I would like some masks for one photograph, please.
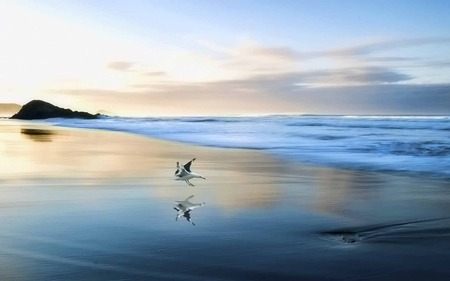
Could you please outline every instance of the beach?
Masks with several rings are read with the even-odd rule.
[[[0,262],[0,280],[447,280],[450,276],[450,197],[449,180],[444,178],[427,178],[389,173],[340,169],[292,162],[258,150],[214,148],[160,140],[119,132],[58,127],[38,122],[29,122],[1,119],[0,124]],[[173,179],[177,161],[184,163],[195,157],[192,169],[207,178],[192,180],[194,187]],[[185,217],[178,218],[174,203],[192,196],[192,203],[206,203],[191,211],[189,220]]]

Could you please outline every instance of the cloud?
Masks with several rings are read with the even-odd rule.
[[[246,39],[232,45],[225,45],[210,41],[193,38],[187,38],[194,43],[192,48],[183,49],[171,55],[166,54],[168,58],[159,62],[134,59],[127,61],[116,61],[109,64],[109,68],[122,71],[132,72],[141,76],[131,87],[145,88],[147,77],[153,88],[156,82],[178,81],[183,82],[213,82],[217,81],[247,79],[261,75],[272,75],[288,73],[299,73],[298,83],[314,86],[331,85],[335,83],[339,85],[350,84],[391,83],[402,82],[414,79],[425,72],[415,68],[425,66],[430,59],[423,58],[409,54],[404,56],[396,52],[384,53],[379,52],[428,44],[443,44],[450,43],[450,38],[394,39],[387,39],[355,44],[348,46],[308,52],[281,45],[266,45]],[[427,70],[429,76],[434,70]],[[438,82],[443,82],[443,78],[439,78]],[[440,67],[446,67],[444,62]],[[419,81],[433,81],[423,79]]]
[[[255,43],[239,46],[235,50],[242,55],[251,56],[271,57],[283,60],[300,60],[313,59],[323,57],[334,57],[357,56],[362,56],[369,55],[374,53],[406,48],[428,45],[450,44],[450,37],[429,37],[427,38],[411,38],[389,39],[378,39],[362,43],[356,43],[348,46],[315,51],[306,51],[296,50],[292,48],[283,46],[273,47],[262,46]],[[399,61],[414,60],[418,58],[398,57],[381,57],[380,60],[393,61]]]
[[[330,70],[297,71],[293,72],[266,74],[256,75],[249,78],[231,81],[219,82],[217,83],[227,83],[233,85],[261,90],[264,89],[272,89],[276,88],[278,90],[285,89],[295,85],[311,86],[315,87],[327,85],[344,85],[367,84],[377,84],[401,82],[412,79],[414,77],[394,71],[390,69],[377,67],[362,67],[360,68],[346,68]]]
[[[327,50],[319,52],[312,52],[308,55],[313,56],[358,56],[371,54],[377,52],[405,48],[420,46],[424,45],[439,44],[450,44],[450,37],[430,37],[428,38],[410,38],[400,39],[380,40],[372,42],[366,43],[357,44],[352,46]]]
[[[450,43],[448,38],[426,38],[409,40],[386,40],[314,52],[301,52],[289,47],[277,46],[265,46],[252,42],[231,47],[225,47],[215,44],[207,43],[216,51],[201,55],[193,51],[187,51],[171,57],[173,65],[160,64],[156,65],[148,61],[112,61],[107,68],[128,72],[123,81],[125,86],[116,91],[102,89],[95,87],[80,89],[63,89],[52,91],[53,95],[65,95],[80,101],[87,100],[93,111],[103,109],[123,115],[203,115],[300,112],[323,114],[415,114],[449,113],[449,84],[439,84],[411,85],[417,82],[417,69],[432,66],[449,67],[447,58],[433,61],[423,58],[391,55],[373,56],[378,52],[427,44],[442,44]]]
[[[245,56],[250,56],[265,59],[271,59],[283,61],[291,61],[299,59],[299,53],[293,49],[288,47],[273,47],[251,46],[245,46],[237,49],[239,54]]]
[[[340,83],[344,83],[353,84],[351,83],[369,84],[390,83],[406,81],[412,79],[413,77],[408,75],[397,72],[389,69],[374,67],[370,67],[368,68],[352,69],[348,69],[342,73],[339,74],[342,82]]]
[[[206,48],[206,53],[210,53],[211,64],[215,66],[228,74],[233,73],[237,73],[241,76],[248,76],[263,73],[272,73],[283,72],[294,69],[294,65],[300,58],[298,52],[292,48],[284,46],[265,46],[249,39],[239,42],[233,46],[225,46],[213,41],[194,38],[194,42],[200,46]],[[228,76],[234,76],[232,74]]]
[[[379,62],[383,63],[388,62],[405,62],[418,61],[421,59],[413,57],[408,57],[390,56],[384,56],[380,57],[368,57],[364,59],[369,62]]]
[[[250,56],[264,58],[272,58],[282,60],[293,60],[298,59],[299,53],[295,50],[289,47],[281,46],[263,46],[260,44],[251,40],[246,40],[232,47],[228,46],[224,46],[211,40],[199,39],[194,39],[195,42],[200,45],[215,53],[231,56]]]
[[[114,61],[107,64],[107,68],[119,71],[127,71],[131,69],[135,64],[134,62],[124,61]]]
[[[167,76],[167,73],[163,71],[147,71],[140,73],[145,76],[152,77],[160,77]]]
[[[141,88],[135,91],[111,91],[96,89],[65,90],[63,89],[51,91],[56,95],[67,95],[73,98],[85,101],[91,106],[89,110],[94,111],[102,109],[123,115],[141,116],[162,115],[204,115],[282,113],[291,112],[321,114],[450,114],[450,84],[407,85],[391,84],[370,84],[350,86],[318,87],[314,88],[298,86],[299,76],[298,72],[273,75],[260,75],[248,79],[220,81],[204,83],[172,83],[162,84],[152,88],[148,87]]]
[[[450,44],[450,37],[430,37],[428,38],[390,39],[379,39],[368,42],[354,44],[349,46],[308,52],[285,46],[265,46],[253,41],[248,40],[233,47],[225,46],[205,40],[198,40],[197,43],[217,53],[221,53],[219,57],[211,56],[211,64],[212,64],[228,73],[236,74],[234,78],[250,77],[262,74],[271,74],[300,71],[311,72],[302,76],[309,82],[320,81],[321,84],[325,83],[330,84],[334,81],[339,84],[349,83],[389,83],[405,81],[414,79],[414,68],[418,65],[425,65],[429,59],[413,56],[413,57],[383,54],[387,51],[393,51],[400,49],[427,45]],[[447,67],[444,62],[439,67]],[[230,75],[224,79],[230,79],[234,75]],[[409,73],[402,73],[407,68]],[[383,53],[382,57],[378,53]]]
[[[425,67],[430,68],[428,67],[437,68],[446,68],[450,67],[450,60],[432,60],[430,61],[422,62],[415,66],[416,67]]]
[[[296,105],[307,104],[310,112],[320,114],[409,114],[413,115],[428,114],[439,114],[446,115],[450,114],[450,84],[434,84],[412,85],[384,84],[382,85],[369,85],[337,87],[317,88],[312,89],[306,88],[296,93],[285,93],[279,96],[282,99],[289,99]]]

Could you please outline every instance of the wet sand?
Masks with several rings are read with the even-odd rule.
[[[0,265],[0,280],[445,280],[450,278],[450,181],[446,180],[332,169],[284,162],[271,155],[249,150],[208,148],[168,142],[117,132],[58,128],[32,122],[0,120]],[[175,163],[188,161],[194,157],[198,158],[191,168],[208,179],[193,179],[194,188],[174,179]],[[174,201],[183,200],[191,195],[191,203],[207,203],[178,219]]]

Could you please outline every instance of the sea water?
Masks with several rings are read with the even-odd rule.
[[[450,178],[450,116],[323,116],[297,115],[291,116],[226,117],[135,118],[105,117],[95,120],[65,119],[47,119],[53,125],[84,128],[101,129],[128,132],[166,140],[190,143],[200,145],[227,148],[241,148],[262,150],[288,160],[339,168],[374,171],[388,171],[405,173],[413,175]]]

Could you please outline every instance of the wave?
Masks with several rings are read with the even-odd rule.
[[[331,124],[309,123],[293,123],[291,124],[287,124],[287,126],[302,127],[322,127],[324,126],[338,128],[343,128],[364,129],[368,129],[372,128],[383,129],[394,129],[401,130],[405,128],[398,125],[381,125],[369,124],[363,125],[341,124],[343,125],[335,124]],[[411,126],[408,128],[416,130],[427,130],[430,128],[426,126]],[[441,130],[447,130],[450,128],[444,128]]]
[[[426,115],[422,116],[408,115],[359,115],[343,115],[342,118],[355,119],[366,119],[387,120],[450,120],[450,116],[442,115]]]
[[[352,148],[352,150],[357,152],[376,153],[383,152],[386,154],[398,155],[411,156],[445,156],[450,155],[450,148],[447,143],[430,141],[408,142],[393,141],[391,142],[378,144],[362,148]]]
[[[402,121],[384,120],[379,119],[373,120],[362,119],[354,120],[343,122],[343,117],[338,119],[330,120],[326,120],[318,122],[318,120],[301,120],[296,122],[288,123],[287,122],[286,126],[300,127],[321,127],[342,128],[365,129],[385,129],[402,130],[406,127],[410,129],[419,130],[427,130],[431,129],[442,130],[450,130],[448,126],[449,122],[447,119],[437,119],[437,121],[431,121],[427,119],[417,119],[421,121],[406,119]],[[430,124],[432,126],[430,129]]]

